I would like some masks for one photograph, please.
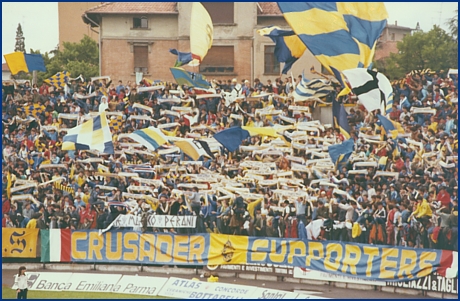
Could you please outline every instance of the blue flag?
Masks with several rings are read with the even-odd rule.
[[[248,131],[244,130],[240,127],[231,127],[233,128],[226,129],[214,135],[213,137],[221,144],[227,149],[231,152],[237,150],[244,140],[251,136],[250,135]]]
[[[343,104],[338,103],[334,98],[332,107],[333,115],[334,127],[339,129],[342,135],[348,139],[350,138],[350,135],[351,129],[348,122],[348,117],[347,119],[348,114],[345,109],[343,105]]]
[[[177,56],[178,56],[174,67],[179,67],[188,63],[193,60],[191,52],[180,52],[176,49],[170,49],[169,52]]]
[[[297,35],[291,30],[282,30],[278,27],[274,26],[270,26],[257,31],[260,35],[269,37],[275,44],[275,48],[274,53],[277,61],[285,63],[284,68],[283,66],[282,74],[286,74],[291,68],[294,62],[295,62],[302,56],[306,49],[306,47]]]
[[[170,68],[172,74],[176,81],[179,85],[185,85],[189,87],[196,87],[200,88],[207,89],[211,88],[210,84],[203,78],[201,74],[200,74],[189,72],[181,68],[177,68],[173,67],[175,68]]]
[[[338,168],[343,165],[347,163],[349,158],[353,152],[354,148],[354,140],[352,139],[348,139],[342,143],[329,146],[328,149],[329,156],[330,156],[332,161]]]

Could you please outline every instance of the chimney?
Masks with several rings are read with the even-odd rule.
[[[397,24],[397,20],[395,20],[395,26],[399,25]]]

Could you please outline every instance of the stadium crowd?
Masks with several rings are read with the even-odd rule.
[[[74,79],[65,90],[44,84],[2,85],[3,154],[2,159],[2,227],[37,228],[104,229],[121,214],[141,215],[144,222],[149,215],[198,215],[197,229],[150,229],[143,223],[142,231],[166,231],[176,233],[199,233],[210,232],[230,234],[326,240],[351,241],[365,243],[457,250],[458,216],[458,162],[458,79],[435,73],[413,73],[402,82],[394,82],[394,103],[389,118],[400,123],[404,129],[406,139],[374,141],[368,137],[381,135],[379,119],[356,102],[352,95],[337,97],[340,85],[323,101],[330,102],[335,99],[344,104],[353,104],[348,119],[355,144],[354,152],[349,162],[334,174],[327,173],[324,180],[332,185],[320,185],[317,180],[319,174],[294,171],[294,177],[301,179],[307,195],[293,200],[277,196],[274,192],[276,185],[257,185],[257,181],[242,183],[250,192],[264,195],[264,201],[248,213],[248,200],[236,193],[234,198],[223,198],[219,195],[203,195],[188,175],[210,172],[238,181],[246,172],[239,164],[249,158],[256,161],[275,162],[278,171],[290,171],[292,162],[285,154],[258,156],[248,151],[241,150],[231,153],[223,149],[212,158],[204,158],[201,164],[177,165],[184,156],[131,151],[121,152],[128,140],[118,137],[145,127],[176,123],[172,128],[162,128],[165,135],[183,137],[209,137],[226,128],[237,126],[270,127],[276,125],[290,125],[279,116],[294,118],[299,122],[311,121],[311,111],[318,105],[313,100],[294,104],[311,107],[310,113],[289,110],[295,85],[301,79],[281,78],[265,83],[233,80],[212,82],[217,94],[239,89],[244,97],[229,105],[221,97],[195,98],[199,90],[183,87],[181,98],[191,97],[194,102],[181,105],[199,109],[193,115],[197,121],[166,113],[179,104],[167,101],[177,96],[177,84],[163,83],[165,89],[138,93],[139,88],[151,85],[147,80],[136,83],[113,82],[103,79],[87,83]],[[100,154],[90,151],[62,151],[61,147],[66,130],[83,123],[87,113],[104,111],[121,112],[120,122],[111,125],[115,155]],[[152,172],[139,172],[140,178],[161,180],[161,185],[151,186],[153,202],[140,199],[127,201],[123,196],[129,187],[146,185],[128,177],[103,177],[100,172],[116,173],[129,171],[129,166],[149,164],[161,167]],[[339,130],[327,125],[312,135],[325,139],[307,139],[306,146],[322,148],[328,138],[338,143],[346,140]],[[366,172],[353,174],[355,159],[379,164],[366,166]],[[249,137],[242,145],[247,146],[269,143],[270,137]],[[279,115],[261,115],[254,112],[272,105],[283,112]],[[316,158],[311,152],[294,148],[293,153],[307,162]],[[397,176],[374,176],[379,171],[396,172]],[[39,183],[19,191],[14,189],[30,182]],[[430,113],[414,111],[414,108],[432,108]],[[133,105],[137,103],[151,108],[151,112]],[[334,192],[335,187],[347,192],[348,196]],[[177,189],[190,191],[180,195],[172,192]],[[268,180],[277,178],[272,174],[263,176]],[[268,93],[277,96],[250,97]],[[162,168],[175,163],[177,168]],[[198,124],[203,126],[197,130],[191,129]],[[187,182],[187,188],[178,187]],[[60,177],[59,181],[47,182]]]

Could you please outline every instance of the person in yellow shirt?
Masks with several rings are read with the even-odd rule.
[[[417,198],[417,203],[416,208],[412,213],[408,220],[408,223],[412,217],[414,216],[425,226],[428,222],[429,220],[432,216],[432,210],[428,201],[421,196],[419,195]]]
[[[428,130],[431,129],[435,132],[433,133],[437,133],[437,130],[438,122],[436,122],[434,117],[433,115],[430,119],[431,123],[429,127],[428,125]]]
[[[89,202],[90,195],[89,190],[86,189],[84,192],[85,193],[83,197],[82,196],[83,203],[84,201],[87,205]]]

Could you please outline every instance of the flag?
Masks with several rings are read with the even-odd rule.
[[[289,25],[304,43],[310,51],[331,74],[330,65],[341,71],[359,67],[367,67],[371,64],[374,54],[376,43],[386,25],[388,14],[382,2],[359,2],[354,3],[340,2],[278,2],[279,7]]]
[[[254,217],[254,215],[255,207],[259,204],[265,199],[263,198],[261,198],[257,200],[252,202],[247,205],[247,210],[249,214],[253,219]]]
[[[169,52],[177,56],[179,56],[178,57],[174,66],[175,67],[179,67],[188,63],[193,60],[191,52],[180,52],[176,49],[170,49]]]
[[[343,104],[339,103],[334,99],[332,103],[333,119],[334,124],[335,128],[338,128],[343,136],[349,140],[350,136],[351,129],[349,125],[347,116],[348,116]]]
[[[193,2],[191,11],[190,28],[190,45],[191,53],[193,60],[189,65],[198,65],[202,62],[208,51],[212,47],[213,37],[213,22],[209,14],[203,5],[199,2]]]
[[[80,99],[76,99],[76,104],[82,109],[85,114],[88,114],[90,110],[89,109],[88,104],[84,101]]]
[[[174,141],[174,145],[175,145],[181,149],[185,154],[191,158],[196,161],[197,160],[202,156],[208,156],[206,152],[202,147],[200,143],[195,143],[195,141],[191,139],[186,139],[185,138],[178,140]]]
[[[351,93],[351,90],[345,82],[344,76],[343,75],[340,71],[335,68],[331,66],[330,67],[330,68],[342,87],[342,91],[336,96],[339,97],[347,95]]]
[[[381,73],[374,71],[361,68],[352,69],[343,71],[343,72],[351,86],[353,92],[369,112],[379,109],[382,114],[385,114],[389,96],[393,93],[393,89],[389,80]]]
[[[132,133],[128,135],[128,137],[148,148],[148,149],[153,151],[157,149],[161,146],[168,142],[168,138],[162,133],[160,129],[152,127],[148,127],[148,128],[137,130]]]
[[[5,60],[12,75],[16,75],[18,73],[22,71],[26,72],[26,73],[34,71],[39,71],[46,72],[45,64],[43,58],[41,54],[26,54],[22,52],[15,52],[8,54],[4,55]]]
[[[194,73],[183,70],[185,69],[180,68],[172,67],[174,68],[170,68],[172,74],[176,81],[179,85],[185,85],[189,87],[196,87],[205,89],[209,89],[211,87],[210,85],[204,78],[201,74]]]
[[[69,130],[68,133],[64,137],[62,146],[62,150],[96,150],[103,153],[110,154],[114,154],[114,148],[112,138],[105,111],[80,125]]]
[[[393,107],[392,109],[394,102],[394,93],[391,93],[388,97],[388,101],[387,99],[385,114],[387,115],[393,111]]]
[[[454,251],[442,250],[441,260],[440,261],[440,265],[437,269],[436,271],[440,276],[448,278],[457,278],[458,276],[458,252]]]
[[[348,139],[342,143],[328,146],[328,152],[331,159],[334,164],[336,165],[337,169],[340,169],[343,165],[348,163],[348,160],[354,150],[354,140],[352,139]]]
[[[48,230],[41,230],[41,262],[71,262],[71,229],[50,229]]]
[[[214,155],[211,150],[208,143],[206,141],[198,140],[194,141],[198,143],[201,145],[201,146],[209,156],[213,159],[215,159]]]
[[[248,131],[244,130],[240,127],[231,127],[233,128],[226,129],[220,132],[215,134],[213,137],[222,145],[231,152],[237,150],[244,140],[251,136],[250,135]]]
[[[28,116],[34,116],[35,118],[39,118],[39,114],[40,115],[44,112],[46,108],[44,105],[38,104],[37,103],[35,104],[20,108],[17,109],[20,110]]]
[[[396,139],[399,133],[404,134],[404,132],[405,132],[400,123],[390,120],[383,116],[379,114],[377,114],[377,116],[382,125],[384,131],[388,137],[388,138],[392,137],[390,138]]]
[[[38,237],[39,229],[32,229],[10,228],[2,228],[2,258],[10,257],[15,258],[37,258],[37,241]]]
[[[109,122],[109,126],[111,131],[118,132],[122,127],[124,123],[123,116],[112,116]]]
[[[275,128],[271,127],[256,127],[242,126],[241,128],[244,130],[248,131],[251,136],[259,136],[257,135],[264,136],[275,137],[279,137],[279,134],[277,134],[277,130]]]
[[[302,79],[295,89],[294,94],[294,99],[300,101],[315,97],[320,98],[324,97],[328,95],[333,91],[333,87],[329,84],[320,79],[308,80],[302,73]]]
[[[276,26],[271,26],[263,28],[257,31],[261,36],[266,36],[270,38],[275,44],[275,48],[274,53],[277,61],[285,63],[284,68],[283,66],[282,74],[286,74],[291,68],[294,62],[295,62],[302,56],[306,49],[306,47],[297,35],[291,30],[282,30]]]
[[[48,84],[57,88],[64,88],[68,82],[68,81],[72,80],[70,77],[70,73],[67,71],[62,71],[64,72],[59,72],[49,78],[44,80],[44,82]]]

